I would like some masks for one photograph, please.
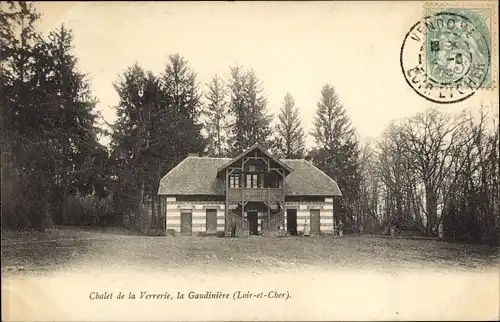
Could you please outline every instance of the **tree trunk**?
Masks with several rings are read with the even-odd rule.
[[[427,221],[427,234],[431,236],[435,236],[435,230],[437,219],[437,195],[435,191],[431,187],[427,186],[426,187],[426,199]]]
[[[154,194],[152,194],[151,199],[151,225],[154,230],[156,227],[156,215],[155,202],[155,198]]]

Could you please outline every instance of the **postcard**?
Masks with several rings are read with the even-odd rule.
[[[139,2],[1,2],[1,59],[1,201],[2,320],[7,321],[206,321],[499,320],[500,314],[500,159],[498,69],[498,1],[395,1]]]

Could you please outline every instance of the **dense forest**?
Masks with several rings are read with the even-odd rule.
[[[2,188],[1,193],[2,229],[43,229],[52,225],[123,225],[123,217],[139,216],[146,204],[152,209],[154,226],[159,224],[157,189],[160,178],[190,153],[216,157],[234,156],[255,143],[259,143],[280,158],[304,158],[311,161],[337,182],[344,196],[336,200],[335,215],[350,233],[386,233],[389,226],[435,237],[441,225],[447,241],[498,243],[500,236],[499,128],[497,112],[488,114],[480,105],[451,116],[435,106],[409,118],[394,120],[377,139],[361,141],[349,116],[349,106],[342,105],[341,96],[331,83],[318,88],[318,100],[307,107],[316,109],[313,128],[307,133],[292,93],[284,93],[277,115],[271,113],[263,84],[254,70],[238,65],[228,66],[228,79],[215,75],[207,84],[200,84],[188,61],[179,54],[171,53],[162,70],[144,70],[139,61],[117,76],[113,85],[120,98],[115,107],[118,119],[107,131],[99,126],[102,119],[97,109],[98,98],[92,95],[89,77],[77,68],[78,62],[73,52],[73,32],[63,26],[44,36],[34,27],[40,18],[32,5],[24,2],[4,3],[0,17],[1,47],[1,122]],[[112,139],[108,147],[100,143],[99,137],[105,135]],[[314,139],[311,147],[305,145],[308,134]]]

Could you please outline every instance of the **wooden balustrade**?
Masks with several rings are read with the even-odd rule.
[[[284,211],[280,211],[279,213],[273,215],[272,214],[270,218],[263,220],[263,228],[267,229],[268,230],[274,230],[279,226],[283,225],[284,223]]]
[[[284,192],[282,188],[229,188],[227,195],[228,201],[255,201],[259,202],[266,201],[271,202],[278,201],[282,201],[284,196]]]
[[[230,211],[228,211],[226,219],[226,228],[230,230],[231,220],[233,220],[234,218],[236,225],[236,229],[240,231],[242,230],[246,230],[249,228],[249,224],[247,220],[246,220],[240,216]]]

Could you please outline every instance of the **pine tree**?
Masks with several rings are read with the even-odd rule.
[[[206,143],[201,133],[202,127],[200,120],[202,106],[196,80],[196,74],[189,66],[186,60],[178,54],[170,55],[170,57],[162,77],[162,89],[166,96],[167,108],[172,111],[173,121],[177,130],[176,140],[174,140],[175,151],[171,151],[174,155],[172,167],[185,157],[190,153],[202,154],[205,149]]]
[[[116,201],[122,200],[119,210],[135,212],[145,200],[151,200],[153,212],[152,224],[155,225],[156,214],[154,205],[157,194],[158,185],[162,175],[166,173],[189,153],[201,153],[204,149],[205,143],[201,134],[201,126],[198,121],[200,114],[201,105],[194,72],[189,68],[186,61],[178,55],[172,55],[163,74],[157,77],[150,71],[146,71],[137,64],[127,69],[114,86],[121,100],[117,107],[118,119],[114,127],[112,140],[113,156],[118,182],[114,189]]]
[[[37,140],[41,134],[37,126],[33,111],[36,105],[36,98],[32,90],[37,83],[33,81],[34,67],[37,57],[36,51],[41,38],[40,34],[35,30],[35,25],[39,20],[40,16],[31,4],[23,2],[4,2],[0,11],[0,51],[1,55],[0,76],[2,91],[0,98],[1,105],[0,112],[1,125],[2,181],[2,227],[22,229],[29,227],[34,228],[41,228],[48,203],[46,195],[37,196],[43,191],[47,191],[50,186],[44,179],[51,178],[50,174],[44,175],[47,171],[41,172],[39,167],[44,161],[45,152],[50,151],[50,147],[43,139]]]
[[[230,100],[229,111],[232,119],[230,125],[231,129],[230,138],[229,136],[231,153],[235,155],[239,153],[251,145],[247,137],[247,129],[249,128],[248,119],[246,116],[246,111],[244,91],[246,79],[245,78],[244,72],[240,66],[234,66],[230,68],[231,76],[228,86],[230,93]]]
[[[93,164],[89,157],[95,150],[101,148],[97,143],[97,130],[94,124],[97,117],[94,112],[95,100],[91,97],[86,77],[76,70],[76,58],[71,54],[73,40],[71,32],[63,27],[51,33],[44,39],[33,27],[40,17],[31,5],[24,2],[9,3],[9,9],[1,12],[2,57],[1,76],[3,94],[1,95],[2,147],[2,153],[10,154],[12,177],[16,184],[12,187],[14,199],[10,199],[12,213],[3,212],[8,219],[13,214],[14,221],[7,223],[22,228],[28,226],[41,229],[48,214],[56,214],[61,203],[61,198],[66,192],[77,191],[88,193],[93,190],[95,171],[91,171]]]
[[[312,133],[315,141],[315,146],[311,153],[312,160],[333,179],[337,182],[343,194],[342,198],[338,199],[336,214],[337,218],[343,221],[347,225],[343,227],[348,228],[354,224],[354,218],[356,217],[355,204],[359,195],[360,183],[360,179],[358,159],[359,153],[358,142],[355,136],[355,131],[347,114],[337,94],[331,85],[325,85],[322,89],[321,94],[321,98],[317,106],[316,116],[314,122],[314,129]]]
[[[36,49],[41,40],[41,36],[35,29],[35,24],[39,21],[40,16],[31,4],[24,2],[7,2],[0,11],[0,53],[1,57],[0,72],[0,77],[2,88],[2,95],[0,95],[2,106],[0,110],[2,123],[1,127],[2,153],[12,153],[12,161],[23,160],[23,141],[28,140],[28,136],[34,140],[39,135],[31,131],[33,120],[30,116],[34,102],[34,97],[32,93],[33,86],[37,83],[33,81],[34,67],[37,56]]]
[[[114,85],[120,99],[116,107],[118,118],[113,128],[112,145],[115,162],[115,172],[118,177],[119,185],[114,189],[115,197],[123,199],[122,206],[133,209],[143,202],[146,197],[156,194],[155,184],[159,179],[151,176],[159,172],[157,162],[163,157],[162,152],[164,145],[170,143],[168,138],[171,131],[164,128],[170,126],[163,113],[166,105],[164,96],[158,78],[151,73],[144,70],[137,63],[128,68]],[[161,138],[160,133],[166,134]]]
[[[232,117],[230,141],[230,146],[232,154],[236,154],[241,152],[257,142],[265,148],[270,148],[271,130],[270,123],[273,116],[267,112],[267,102],[263,92],[262,85],[253,70],[247,71],[243,70],[241,66],[234,66],[230,68],[231,72],[231,78],[229,83],[230,97],[229,111]]]
[[[99,132],[96,123],[98,116],[95,110],[97,100],[91,94],[90,85],[85,75],[77,70],[77,58],[72,54],[73,44],[73,36],[71,31],[62,26],[51,33],[39,46],[39,57],[36,67],[37,82],[39,86],[35,87],[35,95],[42,104],[37,110],[38,119],[47,120],[44,124],[45,136],[50,142],[56,154],[53,159],[55,167],[54,189],[51,205],[59,208],[52,211],[59,215],[57,222],[62,223],[62,211],[61,206],[63,197],[78,192],[84,195],[90,194],[104,187],[96,187],[97,182],[102,175],[102,169],[98,169],[95,153],[104,149],[98,142],[97,136]]]
[[[305,136],[300,117],[298,108],[295,106],[295,102],[293,97],[290,93],[286,93],[282,106],[278,115],[278,123],[276,126],[275,135],[274,152],[278,157],[290,159],[303,158],[305,149]]]
[[[73,48],[73,36],[71,31],[62,26],[49,34],[48,39],[41,47],[41,57],[37,66],[38,81],[41,85],[38,92],[40,98],[44,96],[45,107],[43,111],[51,121],[50,126],[52,130],[50,134],[64,162],[61,169],[66,175],[75,171],[75,181],[86,181],[82,178],[87,156],[95,150],[101,149],[97,141],[99,130],[96,125],[98,115],[95,109],[97,101],[91,94],[90,85],[86,76],[76,69],[77,60],[71,52]],[[76,188],[83,194],[92,193],[92,187],[88,187],[86,182],[80,182]]]
[[[203,111],[206,120],[204,125],[207,136],[207,155],[218,157],[225,157],[227,154],[227,143],[228,121],[227,115],[228,111],[227,104],[227,95],[223,81],[218,75],[215,75],[207,85],[208,90],[205,96],[207,102]]]

